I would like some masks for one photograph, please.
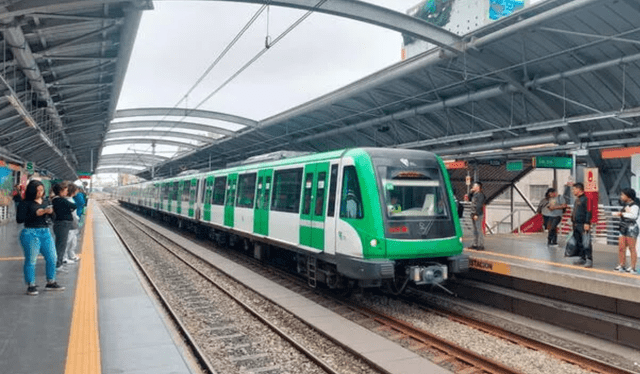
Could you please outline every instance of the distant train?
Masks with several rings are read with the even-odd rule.
[[[358,148],[280,159],[258,157],[227,169],[142,183],[117,188],[117,198],[123,204],[208,235],[222,245],[240,245],[253,252],[256,258],[289,261],[299,273],[305,275],[313,288],[319,281],[331,288],[388,287],[394,292],[400,292],[410,281],[419,285],[443,283],[451,274],[468,271],[468,257],[462,254],[462,232],[448,174],[442,161],[434,154],[422,151],[395,149]]]

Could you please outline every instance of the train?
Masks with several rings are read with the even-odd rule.
[[[176,226],[189,228],[223,246],[236,246],[248,251],[256,258],[289,264],[298,273],[305,277],[312,288],[321,283],[333,289],[380,287],[399,293],[411,282],[417,285],[441,285],[455,274],[468,271],[469,259],[463,252],[462,231],[448,173],[442,160],[433,153],[416,150],[377,148],[354,148],[311,154],[295,154],[280,152],[254,157],[223,169],[118,187],[115,193],[120,204],[170,222]]]

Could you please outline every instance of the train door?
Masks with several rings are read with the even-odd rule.
[[[176,199],[176,208],[177,206],[176,213],[179,215],[186,211],[183,208],[183,203],[185,199],[184,194],[185,187],[185,183],[189,183],[190,185],[189,181],[187,181],[181,180],[183,181],[176,182],[177,186]],[[188,185],[187,188],[185,189],[188,189]]]
[[[329,188],[327,198],[327,205],[325,223],[325,243],[324,252],[330,254],[335,254],[336,246],[336,205],[336,201],[338,181],[338,163],[330,164],[330,170],[328,180]]]
[[[227,191],[225,203],[224,216],[224,225],[230,227],[234,227],[234,210],[236,190],[237,184],[238,174],[236,173],[234,174],[230,174],[227,179]]]
[[[197,195],[199,184],[199,179],[194,178],[190,180],[190,185],[188,201],[188,216],[191,218],[198,218],[200,217],[195,217],[196,209],[196,203]]]
[[[211,205],[213,193],[213,183],[215,177],[211,176],[206,178],[205,185],[203,207],[203,219],[208,222],[211,221]]]
[[[300,244],[320,250],[324,250],[325,243],[325,213],[327,185],[329,170],[329,163],[324,163],[310,164],[305,166],[303,183],[303,201],[300,219]]]
[[[268,236],[269,232],[269,214],[270,198],[273,169],[269,169],[267,170],[262,170],[258,172],[257,197],[254,215],[254,233],[262,235]]]

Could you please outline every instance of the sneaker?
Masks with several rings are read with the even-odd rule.
[[[632,268],[630,266],[624,269],[627,273],[633,274],[637,274],[637,273],[636,269]]]
[[[56,273],[66,273],[69,271],[63,266],[59,266],[61,267],[56,268]]]
[[[71,264],[76,262],[72,259],[67,259],[62,261],[64,262],[62,263],[67,264]]]
[[[586,264],[586,260],[581,258],[573,262],[574,265],[584,265]]]
[[[584,266],[586,268],[592,268],[593,266],[593,261],[591,260],[586,260]]]
[[[56,282],[55,281],[53,282],[47,283],[46,287],[45,285],[45,290],[48,291],[60,291],[65,289],[66,288],[60,285]]]
[[[623,265],[620,264],[618,265],[614,268],[614,271],[622,272],[626,271],[626,270]]]
[[[70,260],[72,260],[75,262],[78,262],[80,259],[80,257],[78,256],[74,257]]]
[[[467,248],[470,249],[474,250],[478,249],[478,247],[474,245],[472,245]]]
[[[482,251],[486,249],[485,248],[484,246],[479,246],[475,249],[478,250]]]
[[[38,295],[37,286],[28,286],[28,288],[26,294],[29,295],[33,296]]]

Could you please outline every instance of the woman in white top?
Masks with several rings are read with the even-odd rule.
[[[619,264],[614,270],[636,274],[636,265],[637,261],[636,242],[638,236],[640,232],[637,222],[640,208],[636,199],[636,194],[634,190],[630,188],[622,189],[621,196],[621,200],[623,207],[620,212],[612,213],[621,218],[619,244]],[[626,249],[629,248],[631,257],[631,263],[629,267],[625,267],[626,261]]]

